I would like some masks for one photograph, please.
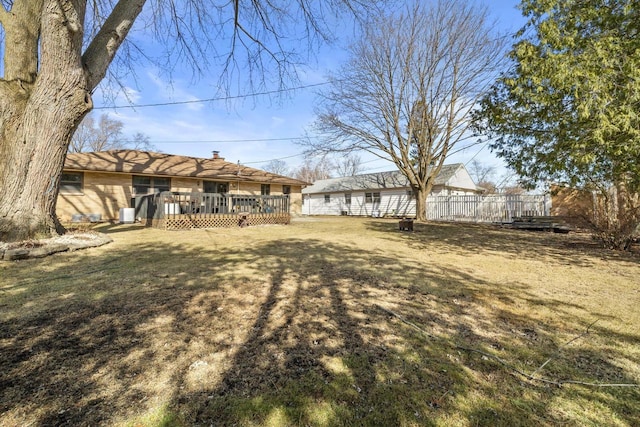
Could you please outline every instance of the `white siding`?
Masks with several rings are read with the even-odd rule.
[[[458,169],[455,173],[449,180],[446,185],[453,188],[455,189],[449,193],[452,194],[472,194],[475,192],[476,186],[466,168],[463,167]]]
[[[373,193],[377,192],[380,193],[380,202],[372,203],[366,203],[365,191],[351,192],[351,205],[345,204],[345,193],[325,193],[330,195],[330,202],[325,204],[325,194],[315,194],[305,195],[303,210],[303,214],[314,215],[340,215],[345,211],[347,215],[362,216],[371,216],[378,212],[383,216],[415,216],[415,201],[407,193],[407,189],[392,189],[394,190],[370,191],[366,191]]]
[[[407,194],[407,189],[395,189],[393,190],[388,190],[380,191],[381,197],[380,205],[375,209],[379,209],[382,215],[395,216],[415,216],[415,200]]]
[[[376,174],[369,174],[350,177],[321,180],[305,190],[305,203],[302,213],[310,215],[339,215],[344,214],[358,216],[372,216],[377,213],[381,216],[415,217],[415,201],[408,192],[409,187],[403,187],[407,180],[398,178],[399,171]],[[431,189],[431,196],[436,195],[446,196],[476,194],[476,186],[465,167],[461,164],[451,165],[445,170],[452,175],[445,182],[441,182],[443,178]],[[365,192],[380,193],[380,203],[366,203]],[[351,204],[347,205],[344,198],[345,192],[351,192]],[[330,194],[330,201],[325,203],[324,198],[326,194]],[[389,173],[396,177],[392,181],[389,177]],[[394,187],[387,186],[389,182],[393,183]],[[352,188],[360,188],[357,190],[348,190]],[[361,188],[372,188],[366,190]],[[359,178],[365,181],[358,181]]]
[[[478,193],[474,190],[462,188],[457,188],[438,186],[434,186],[429,196],[433,196],[437,195],[440,196],[463,195],[474,195]]]
[[[329,203],[325,202],[325,194],[310,194],[305,196],[303,207],[303,213],[313,215],[340,215],[341,211],[345,210],[344,198],[344,194],[336,193],[327,193],[330,198]]]

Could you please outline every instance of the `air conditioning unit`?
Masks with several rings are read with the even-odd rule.
[[[119,222],[122,224],[130,224],[135,222],[135,209],[133,208],[120,208],[119,213]]]

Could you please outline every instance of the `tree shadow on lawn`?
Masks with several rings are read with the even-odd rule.
[[[508,346],[513,338],[506,334],[477,334],[497,329],[491,317],[476,316],[475,305],[486,291],[500,297],[500,291],[469,275],[453,270],[447,271],[448,281],[442,284],[441,270],[415,266],[377,254],[373,256],[341,247],[302,241],[289,241],[285,249],[275,243],[268,252],[278,252],[287,261],[302,253],[314,255],[300,260],[292,272],[286,261],[273,266],[269,296],[261,309],[262,314],[219,385],[192,393],[179,401],[179,412],[191,414],[188,423],[239,425],[428,425],[446,422],[451,413],[457,413],[458,421],[487,425],[554,424],[560,420],[546,408],[560,393],[548,393],[548,388],[528,385],[529,392],[515,406],[511,400],[521,384],[499,365],[462,352],[455,345],[480,348],[488,352]],[[411,321],[434,331],[434,338],[421,335],[375,305],[392,306]],[[636,401],[633,394],[623,394],[625,403],[619,403],[606,391],[601,399],[622,414],[630,414]],[[628,379],[624,373],[601,356],[597,367],[618,380]],[[399,265],[399,270],[381,273],[376,267]],[[275,308],[280,297],[290,300],[281,310]],[[281,319],[276,328],[269,327],[269,320]],[[556,332],[543,326],[542,330],[550,336]],[[412,285],[398,285],[402,280]],[[479,394],[483,399],[474,401]]]
[[[596,257],[605,260],[640,264],[639,254],[604,249],[586,233],[557,234],[553,232],[517,230],[487,224],[432,222],[414,224],[414,232],[402,232],[398,230],[398,221],[372,220],[367,223],[367,227],[373,231],[385,233],[392,239],[405,242],[418,249],[425,250],[434,249],[443,244],[448,251],[483,253],[501,253],[513,255],[519,258],[540,258],[551,257],[562,263],[570,265],[591,265],[589,257]]]
[[[55,270],[25,276],[18,288],[34,296],[5,301],[0,329],[0,424],[87,425],[146,422],[151,425],[426,425],[452,423],[488,425],[548,424],[585,418],[552,410],[557,398],[578,396],[597,406],[594,423],[613,413],[623,423],[638,424],[638,391],[553,389],[537,384],[523,383],[496,362],[454,348],[457,344],[490,352],[513,351],[512,357],[522,359],[537,348],[529,348],[498,320],[514,314],[493,312],[487,305],[489,297],[509,299],[509,293],[457,270],[399,260],[375,250],[365,252],[353,247],[312,240],[278,240],[241,250],[187,249],[177,245],[143,245],[94,258],[87,254],[65,255],[69,261]],[[630,381],[620,369],[607,362],[608,353],[587,355],[598,362],[602,377]],[[377,306],[393,309],[434,336],[427,337]],[[535,364],[554,348],[545,343]],[[536,319],[519,316],[520,325],[536,324]],[[552,337],[553,327],[543,325],[541,334]],[[512,401],[514,391],[522,394],[516,403]],[[21,264],[27,269],[35,260]],[[42,282],[65,284],[43,286]]]

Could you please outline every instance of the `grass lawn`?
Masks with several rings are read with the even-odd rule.
[[[0,426],[104,425],[129,426],[237,425],[242,426],[455,426],[582,425],[640,426],[640,388],[557,384],[568,380],[586,383],[640,384],[640,255],[599,250],[587,236],[517,231],[476,225],[416,224],[414,233],[397,231],[397,220],[344,218],[302,218],[291,225],[184,231],[164,231],[128,225],[108,225],[101,228],[115,240],[109,245],[40,259],[0,263]]]

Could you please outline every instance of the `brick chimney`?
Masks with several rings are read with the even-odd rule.
[[[213,152],[212,150],[213,158],[214,159],[219,159],[224,160],[224,158],[221,158],[219,155],[219,151],[214,150]]]

